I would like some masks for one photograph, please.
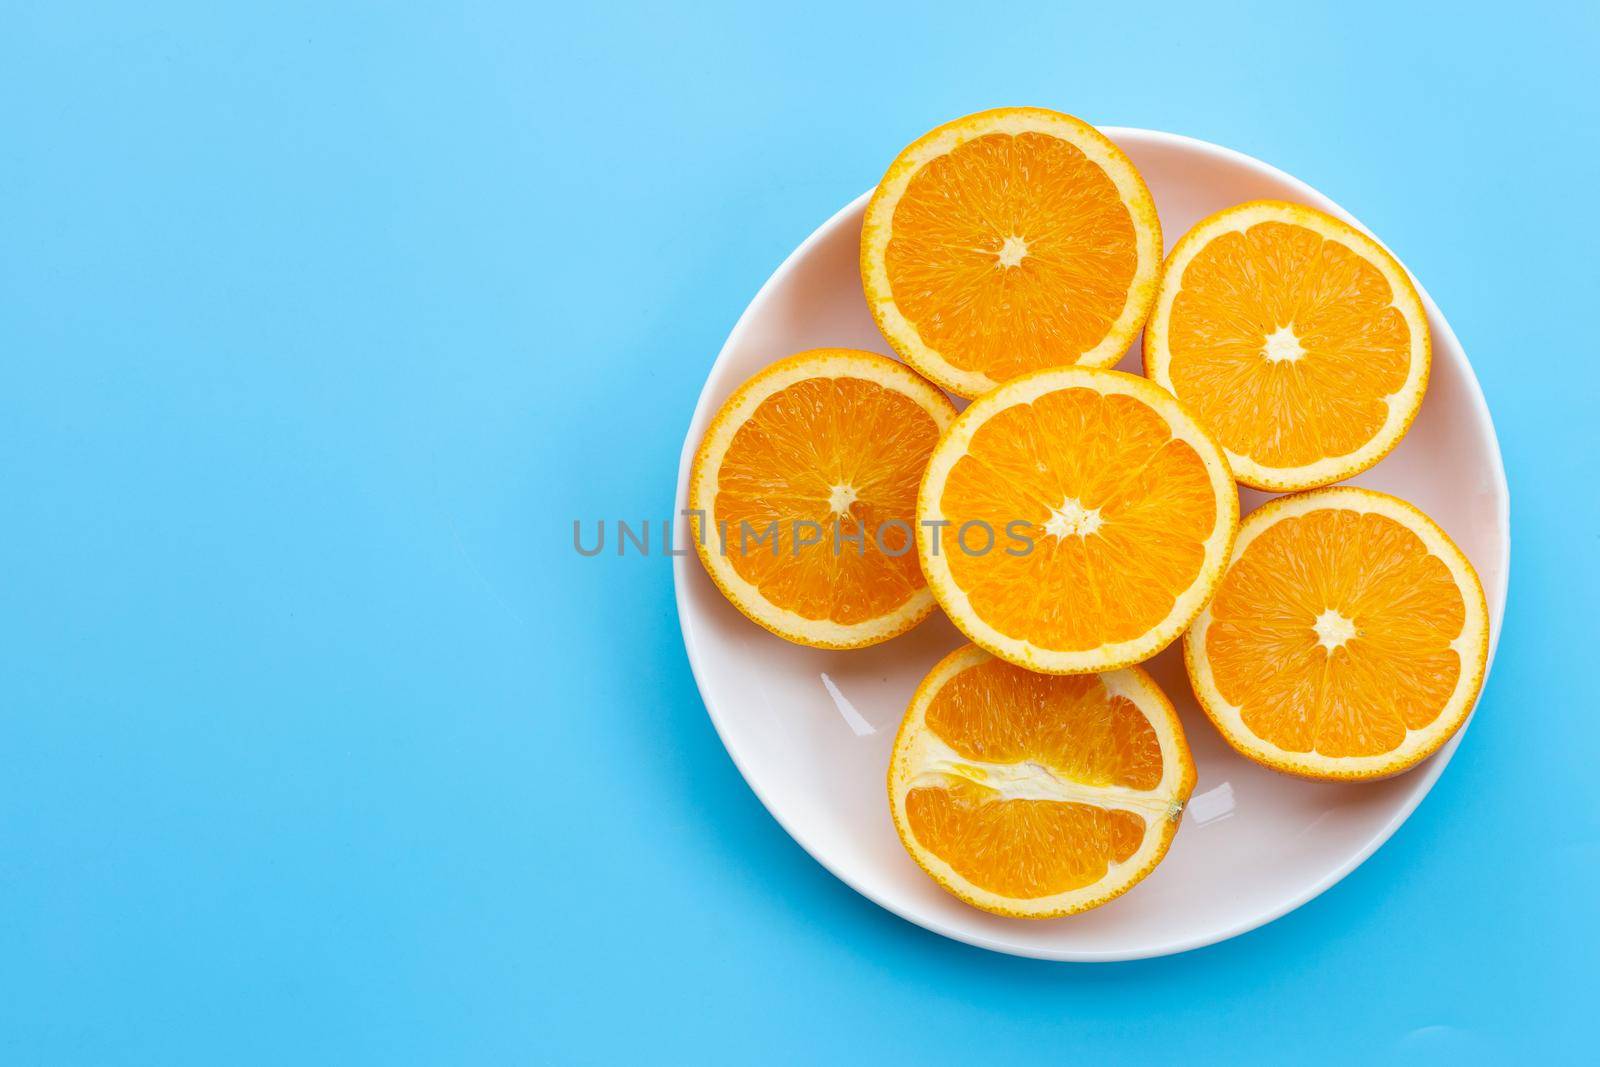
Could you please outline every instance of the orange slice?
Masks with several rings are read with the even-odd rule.
[[[1412,505],[1389,495],[1355,487],[1338,487],[1275,499],[1246,518],[1220,589],[1184,639],[1185,660],[1199,702],[1230,744],[1245,756],[1281,771],[1321,779],[1371,779],[1403,771],[1435,752],[1462,725],[1476,700],[1486,672],[1489,629],[1484,592],[1470,562],[1435,523]]]
[[[893,162],[868,205],[862,236],[862,274],[867,300],[882,331],[901,357],[932,380],[970,398],[1024,372],[1059,365],[1111,366],[1128,350],[1154,298],[1163,243],[1151,193],[1127,156],[1095,128],[1071,116],[1039,108],[1004,108],[974,114],[939,127],[911,144]]]
[[[969,644],[942,660],[917,688],[895,741],[888,777],[891,812],[901,840],[915,861],[944,888],[973,906],[1012,917],[1049,918],[1084,911],[1113,899],[1147,876],[1165,855],[1196,780],[1196,770],[1172,705],[1142,668],[1068,677],[1038,675],[999,660]]]
[[[692,464],[689,497],[695,547],[708,572],[727,598],[749,618],[784,638],[817,648],[852,648],[882,642],[914,626],[932,612],[934,601],[911,548],[917,486],[936,441],[956,416],[949,398],[903,365],[882,355],[843,349],[817,349],[782,359],[748,381],[728,399],[710,424]]]
[[[1237,528],[1238,495],[1224,453],[1172,396],[1143,378],[1114,371],[1064,367],[1020,377],[976,400],[958,417],[933,454],[918,498],[918,553],[933,592],[948,615],[974,642],[1012,663],[1048,673],[1081,673],[1112,669],[1146,659],[1178,637],[1208,598],[1221,575]]]
[[[1396,446],[1420,408],[1430,369],[1430,336],[1421,298],[1403,267],[1372,238],[1336,218],[1306,207],[1273,200],[1240,204],[1204,219],[1180,240],[1167,261],[1144,339],[1145,373],[1188,405],[1226,450],[1238,481],[1259,489],[1290,491],[1330,484],[1372,467]]]

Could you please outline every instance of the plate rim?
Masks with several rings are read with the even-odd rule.
[[[750,772],[707,696],[701,653],[690,626],[686,581],[697,562],[692,553],[673,557],[673,586],[680,632],[700,699],[723,747],[747,785],[779,826],[818,864],[867,900],[904,920],[952,940],[1004,954],[1060,962],[1119,962],[1176,955],[1230,940],[1275,921],[1326,892],[1369,859],[1408,820],[1447,767],[1477,712],[1477,702],[1464,724],[1438,753],[1406,776],[1419,776],[1418,784],[1370,839],[1347,861],[1279,905],[1225,927],[1139,950],[1051,951],[965,930],[875,896],[830,862],[774,806]],[[675,517],[686,509],[691,462],[710,414],[712,380],[747,327],[754,309],[847,217],[864,208],[874,189],[869,188],[828,217],[789,253],[749,300],[708,369],[688,425],[680,457],[675,498]],[[1472,413],[1492,448],[1494,493],[1499,504],[1499,539],[1502,549],[1496,595],[1491,598],[1489,651],[1479,701],[1487,687],[1497,650],[1509,587],[1511,555],[1511,498],[1502,451],[1483,389],[1464,347],[1424,285],[1408,269],[1431,321],[1437,323],[1466,367]],[[1111,140],[1146,139],[1210,156],[1290,186],[1310,204],[1337,216],[1383,242],[1346,209],[1301,179],[1241,151],[1182,134],[1137,127],[1097,126]]]

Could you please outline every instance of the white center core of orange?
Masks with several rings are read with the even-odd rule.
[[[998,255],[998,262],[1001,267],[1012,268],[1017,267],[1026,255],[1028,250],[1027,242],[1021,237],[1014,235],[1006,238]]]
[[[1329,653],[1342,645],[1358,633],[1353,621],[1333,609],[1327,609],[1316,618],[1313,628],[1317,634],[1319,642]]]
[[[1053,511],[1044,525],[1045,532],[1060,540],[1070,536],[1085,537],[1095,533],[1101,528],[1102,520],[1100,510],[1085,508],[1081,502],[1073,498],[1067,498],[1062,505]]]
[[[847,515],[850,507],[857,499],[857,492],[854,487],[847,484],[839,484],[831,487],[829,498],[829,506],[831,511],[838,515]]]
[[[1265,359],[1272,363],[1297,361],[1306,353],[1291,326],[1284,326],[1266,337],[1263,352]]]

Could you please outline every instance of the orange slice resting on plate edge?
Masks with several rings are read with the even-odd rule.
[[[1082,673],[1112,669],[1145,660],[1179,637],[1209,597],[1225,566],[1237,527],[1238,495],[1224,454],[1174,398],[1144,378],[1114,371],[1064,366],[1023,376],[977,399],[957,418],[934,451],[918,496],[918,552],[928,582],[947,615],[974,643],[1015,664],[1046,673]]]
[[[1274,769],[1313,778],[1354,780],[1384,777],[1408,769],[1437,750],[1459,729],[1474,705],[1486,672],[1490,628],[1484,592],[1471,564],[1438,525],[1408,502],[1370,489],[1342,486],[1273,499],[1244,520],[1231,562],[1213,599],[1184,638],[1185,661],[1198,701],[1231,746],[1244,755]]]
[[[851,648],[882,642],[914,626],[932,612],[934,604],[912,547],[916,492],[931,451],[956,414],[947,396],[898,362],[874,353],[842,349],[817,349],[779,360],[746,382],[724,404],[707,428],[690,470],[689,510],[696,551],[720,591],[745,615],[782,638],[819,648]]]
[[[896,737],[887,778],[894,827],[911,857],[942,887],[969,904],[997,914],[1023,918],[1051,918],[1088,910],[1121,895],[1149,874],[1166,854],[1196,780],[1196,770],[1172,705],[1143,670],[1136,667],[1100,674],[1051,676],[1025,671],[969,644],[939,662],[918,687]]]
[[[860,264],[865,294],[878,325],[898,354],[927,377],[959,395],[973,397],[1019,374],[1055,365],[1111,366],[1128,350],[1153,300],[1163,244],[1151,193],[1127,156],[1097,129],[1071,116],[1040,108],[1002,108],[971,115],[936,128],[899,153],[866,207]]]
[[[1339,219],[1308,207],[1276,201],[1256,201],[1229,208],[1202,220],[1178,242],[1162,270],[1161,283],[1144,337],[1145,374],[1185,402],[1226,451],[1239,481],[1260,490],[1292,491],[1330,484],[1372,467],[1396,446],[1416,416],[1427,385],[1431,359],[1430,335],[1422,299],[1403,267],[1371,237]]]

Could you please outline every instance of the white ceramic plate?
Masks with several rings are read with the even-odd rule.
[[[1462,734],[1412,772],[1374,784],[1321,784],[1278,775],[1235,755],[1193,701],[1176,645],[1146,664],[1178,707],[1200,772],[1193,799],[1167,858],[1149,878],[1119,900],[1079,916],[1047,921],[1010,920],[972,909],[939,889],[904,853],[890,821],[884,781],[893,735],[918,680],[963,638],[938,614],[908,634],[866,651],[829,652],[793,646],[750,623],[722,598],[692,553],[674,561],[679,614],[688,655],[708,711],[731,757],[773,816],[819,862],[865,896],[912,922],[963,942],[1014,954],[1064,960],[1119,960],[1175,953],[1233,937],[1284,914],[1332,886],[1378,848],[1414,810],[1448,763]],[[1482,578],[1492,615],[1491,663],[1505,603],[1509,560],[1509,499],[1498,443],[1480,387],[1454,333],[1424,290],[1435,350],[1431,382],[1418,419],[1395,453],[1354,481],[1410,499],[1443,525],[1471,559]],[[815,346],[845,346],[893,354],[870,317],[859,281],[858,240],[866,193],[821,226],[785,261],[746,309],[711,370],[684,442],[676,505],[684,509],[690,460],[711,415],[742,381],[775,359]],[[1155,196],[1168,247],[1205,214],[1253,198],[1280,198],[1311,205],[1355,222],[1338,206],[1303,182],[1243,154],[1174,134],[1111,127],[1104,131],[1132,157]],[[1140,372],[1137,344],[1120,368]],[[1246,512],[1267,496],[1244,491]]]

